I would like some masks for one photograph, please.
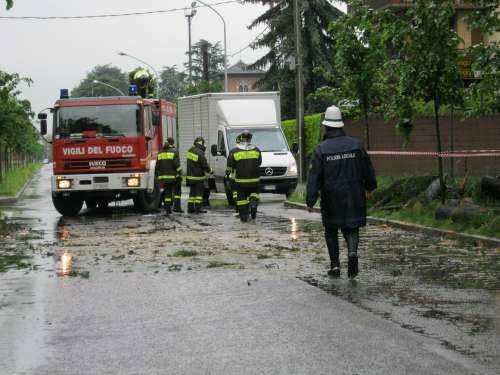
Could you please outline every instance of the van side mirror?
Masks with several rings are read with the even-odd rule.
[[[212,156],[218,156],[218,154],[217,145],[213,144],[212,146],[211,144],[211,152]]]
[[[44,136],[47,134],[47,120],[45,119],[41,119],[40,122],[40,133],[43,137]]]
[[[297,143],[293,143],[291,148],[291,152],[294,154],[297,154],[299,150],[299,147]]]

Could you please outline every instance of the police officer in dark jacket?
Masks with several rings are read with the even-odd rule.
[[[205,140],[201,137],[197,137],[192,148],[187,153],[187,166],[186,183],[190,188],[190,193],[188,201],[188,213],[205,213],[206,211],[202,210],[201,207],[203,199],[204,187],[204,183],[207,177],[205,173],[212,173],[212,170],[209,166],[205,154],[206,147],[205,146]]]
[[[182,175],[182,168],[180,165],[177,169],[176,177],[173,195],[173,212],[183,213],[184,212],[181,207],[181,197]],[[170,136],[167,140],[168,143],[175,153],[178,155],[177,149],[175,147],[175,140],[171,137]]]
[[[178,174],[180,169],[180,162],[178,154],[175,148],[169,142],[165,143],[162,151],[157,156],[157,161],[158,177],[160,182],[163,186],[162,201],[163,199],[166,214],[169,215],[172,211],[172,206],[176,180]]]
[[[252,219],[256,219],[260,187],[260,166],[262,162],[261,151],[255,146],[251,144],[252,134],[247,131],[243,131],[239,136],[239,141],[236,147],[231,150],[227,160],[227,165],[228,171],[232,176],[237,193],[236,204],[239,215],[242,222],[246,222],[250,212]]]
[[[342,129],[344,125],[339,108],[331,105],[327,110],[322,125],[324,126],[325,134],[323,142],[317,146],[312,157],[307,185],[307,206],[311,211],[321,193],[321,207],[322,219],[325,230],[325,237],[331,262],[331,268],[328,274],[334,277],[340,277],[338,229],[340,229],[347,243],[348,251],[348,278],[355,278],[358,273],[358,260],[359,228],[366,225],[366,191],[372,192],[377,186],[374,170],[367,153],[358,139],[347,136]]]

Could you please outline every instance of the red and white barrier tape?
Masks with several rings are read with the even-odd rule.
[[[405,151],[368,151],[368,155],[393,156],[425,156],[430,157],[453,158],[476,157],[500,157],[500,150],[462,150],[458,151],[448,151],[440,153],[436,152]]]

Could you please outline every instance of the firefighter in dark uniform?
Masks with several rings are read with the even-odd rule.
[[[173,212],[183,213],[184,212],[181,207],[181,197],[182,175],[182,168],[183,167],[179,166],[176,171],[176,177],[173,195]],[[178,155],[177,149],[175,147],[175,141],[172,137],[168,137],[167,141],[171,148]]]
[[[373,166],[360,140],[347,136],[342,129],[344,125],[339,107],[331,106],[326,111],[322,129],[325,133],[323,140],[316,148],[312,157],[307,184],[307,197],[306,202],[310,212],[317,201],[319,193],[321,194],[321,206],[322,220],[325,230],[325,238],[331,262],[331,268],[328,274],[334,277],[340,277],[338,229],[340,229],[347,243],[348,251],[348,278],[355,278],[358,273],[358,258],[359,228],[366,225],[366,195],[375,189],[377,185]]]
[[[237,188],[234,180],[234,176],[233,169],[228,166],[226,170],[226,182],[229,187],[228,191],[229,190],[231,194],[236,213],[235,215],[238,216],[238,209],[236,204],[237,198]],[[236,145],[232,150],[231,148],[229,155],[233,154],[238,148]],[[238,144],[241,142],[240,137],[240,135],[238,135],[235,140],[236,144]]]
[[[260,187],[260,166],[262,162],[262,158],[261,151],[255,146],[251,144],[252,134],[247,131],[243,131],[239,136],[240,141],[234,149],[230,153],[227,160],[227,167],[233,176],[234,182],[237,192],[236,204],[239,215],[242,222],[246,222],[250,212],[252,219],[256,218]]]
[[[180,162],[178,154],[175,148],[168,142],[165,143],[162,151],[158,154],[157,159],[158,178],[163,187],[162,200],[164,203],[166,216],[172,213],[172,206],[177,174],[179,174]]]
[[[206,178],[207,180],[206,173],[212,173],[212,170],[209,166],[205,154],[206,147],[204,139],[201,137],[197,137],[192,148],[187,152],[187,166],[186,183],[190,188],[190,193],[188,201],[188,213],[205,213],[206,211],[202,210],[201,206],[203,201],[204,185]]]

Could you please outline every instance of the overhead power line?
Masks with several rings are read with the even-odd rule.
[[[237,51],[228,55],[230,57],[232,57],[244,51],[249,48],[267,31],[269,27],[265,26],[267,27],[259,33],[249,44]]]
[[[182,8],[177,8],[157,10],[147,11],[143,11],[123,13],[109,14],[93,15],[71,16],[0,16],[0,19],[21,20],[61,20],[84,19],[109,18],[116,17],[124,17],[135,16],[148,15],[169,13],[187,10],[187,6]],[[239,0],[227,0],[219,2],[210,4],[212,6],[218,6],[233,3],[237,3]],[[207,6],[199,4],[196,8],[202,8]]]

